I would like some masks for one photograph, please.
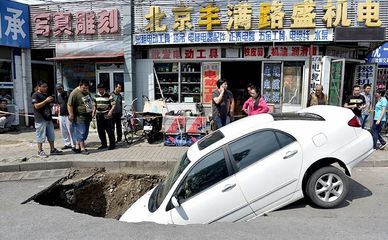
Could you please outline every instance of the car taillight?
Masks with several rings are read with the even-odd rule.
[[[361,127],[361,125],[358,118],[355,116],[348,122],[348,124],[349,126],[354,127],[359,127],[357,128]]]

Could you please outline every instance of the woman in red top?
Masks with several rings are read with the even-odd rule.
[[[262,113],[267,113],[269,110],[264,98],[261,96],[260,92],[256,86],[252,84],[248,84],[247,89],[251,97],[243,104],[243,106],[242,110],[249,116]]]

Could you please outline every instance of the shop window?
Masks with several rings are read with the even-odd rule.
[[[10,103],[13,102],[13,93],[12,88],[13,90],[12,73],[11,62],[9,61],[0,61],[0,99],[6,98]]]
[[[181,63],[181,102],[200,102],[201,100],[201,67],[200,63]]]
[[[158,79],[159,83],[155,82],[155,99],[163,98],[161,92],[165,98],[173,102],[179,102],[179,65],[176,61],[175,63],[155,63],[154,66],[156,72],[155,81],[157,81]],[[160,89],[159,87],[160,83]]]
[[[290,104],[299,105],[301,104],[302,92],[302,84],[303,74],[302,76],[304,62],[286,62],[284,63],[283,72],[283,98],[282,100],[283,104]]]
[[[172,102],[201,102],[201,63],[191,62],[187,62],[181,63],[175,62],[173,63],[155,63],[154,66],[156,74],[155,79],[155,99],[160,99],[162,96],[161,91],[166,99]]]
[[[63,64],[62,66],[63,76],[63,80],[65,87],[70,90],[75,89],[78,85],[81,79],[89,80],[90,84],[89,90],[94,93],[96,89],[96,68],[94,63],[89,63],[85,64]]]
[[[0,61],[0,82],[11,82],[12,80],[11,63],[10,61]]]

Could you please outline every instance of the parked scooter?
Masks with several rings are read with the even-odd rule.
[[[158,113],[146,112],[143,113],[143,126],[144,134],[148,142],[148,143],[152,143],[156,140],[158,135],[161,130],[162,126],[162,114]]]

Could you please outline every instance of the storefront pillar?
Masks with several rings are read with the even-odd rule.
[[[123,11],[130,15],[127,17],[123,18],[122,22],[123,30],[124,55],[124,90],[125,88],[124,96],[124,100],[126,104],[130,104],[133,99],[140,96],[136,96],[136,84],[134,80],[135,69],[134,62],[134,50],[132,42],[132,24],[133,8],[130,6],[123,6]],[[140,97],[139,99],[141,99],[141,95]],[[138,106],[137,107],[138,110]]]

